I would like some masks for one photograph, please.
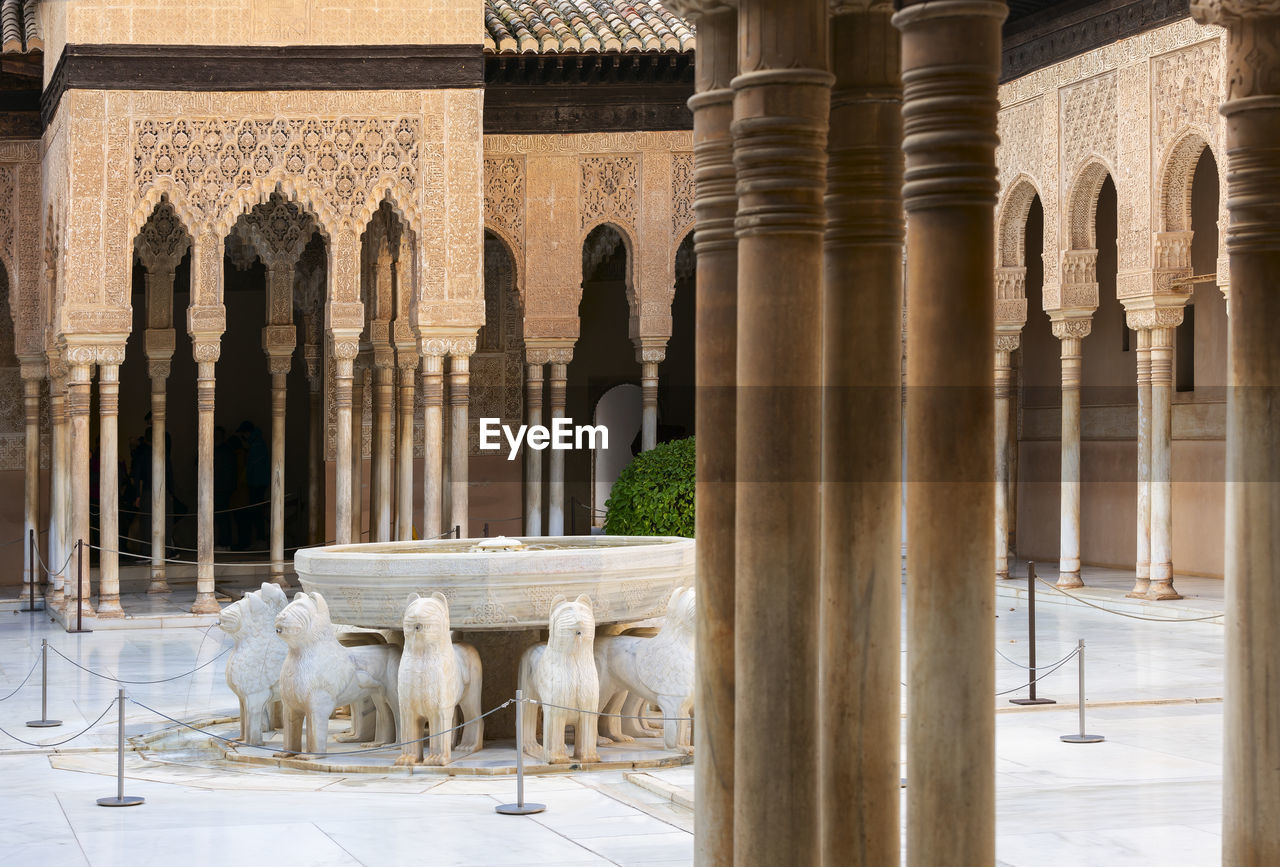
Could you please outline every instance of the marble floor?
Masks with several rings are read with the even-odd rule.
[[[535,817],[505,817],[492,812],[495,805],[515,800],[511,777],[443,779],[425,774],[309,773],[226,763],[213,751],[187,748],[127,754],[125,791],[148,798],[144,806],[116,811],[97,807],[94,799],[114,793],[115,685],[51,655],[49,711],[65,723],[57,729],[31,729],[22,724],[40,715],[38,671],[25,687],[5,700],[32,668],[42,637],[80,666],[130,680],[164,681],[127,686],[135,699],[182,720],[232,715],[235,700],[223,681],[224,638],[218,630],[174,627],[67,635],[40,615],[4,613],[0,628],[0,812],[5,815],[5,865],[261,863],[314,864],[688,864],[692,857],[692,767],[625,770],[529,777],[525,795],[549,808]],[[1007,658],[995,660],[997,689],[1014,692],[993,698],[997,724],[998,860],[1005,865],[1211,865],[1219,863],[1223,630],[1215,622],[1152,623],[1068,605],[1040,605],[1037,615],[1039,661],[1050,664],[1086,640],[1088,729],[1107,738],[1101,745],[1066,745],[1057,738],[1077,727],[1075,661],[1046,677],[1039,691],[1060,704],[1024,709],[1007,703],[1025,692],[1026,608],[1022,600],[1000,597],[996,604],[998,648]],[[127,708],[126,735],[152,735],[170,725],[133,706]],[[48,744],[70,737],[106,712],[102,722],[64,746],[41,750],[10,738]],[[165,680],[207,663],[191,676]],[[904,680],[909,674],[909,653],[904,650]]]

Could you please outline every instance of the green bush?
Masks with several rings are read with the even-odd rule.
[[[605,533],[612,535],[669,535],[693,537],[695,512],[695,439],[689,438],[667,442],[637,456],[621,473],[606,504]]]

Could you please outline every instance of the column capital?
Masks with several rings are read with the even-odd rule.
[[[1007,362],[1007,353],[1017,350],[1020,344],[1020,333],[1010,333],[998,332],[995,337],[994,346],[996,352],[1001,352],[1006,353],[1006,364]]]
[[[1091,328],[1091,317],[1074,317],[1052,318],[1051,325],[1052,332],[1059,340],[1074,339],[1082,339],[1090,334]]]
[[[226,331],[226,310],[224,304],[208,304],[189,307],[187,315],[187,322],[188,332],[193,342],[200,341],[220,340],[221,335]]]
[[[1129,328],[1137,330],[1165,328],[1174,328],[1182,323],[1187,296],[1177,295],[1138,298],[1125,301],[1126,323]]]
[[[526,339],[526,359],[528,364],[569,364],[572,359],[575,341],[563,339]]]
[[[20,356],[20,375],[23,380],[43,380],[49,376],[49,364],[47,358],[36,355],[34,356]]]
[[[668,338],[664,336],[642,337],[633,340],[636,352],[636,359],[638,363],[659,363],[665,360],[665,352]]]
[[[360,332],[353,329],[344,329],[332,328],[329,335],[331,343],[332,353],[336,359],[344,361],[354,361],[360,353]]]
[[[172,328],[149,328],[144,331],[144,354],[150,362],[168,362],[174,354],[176,345],[176,331]]]

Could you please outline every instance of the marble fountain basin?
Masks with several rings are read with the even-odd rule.
[[[673,589],[694,584],[694,540],[681,537],[647,536],[575,536],[415,541],[351,544],[298,550],[294,556],[294,569],[304,590],[324,596],[334,622],[368,628],[401,629],[404,611],[413,594],[442,593],[449,602],[452,629],[468,631],[545,629],[552,603],[558,595],[572,599],[583,593],[591,598],[597,625],[639,621],[662,615]]]

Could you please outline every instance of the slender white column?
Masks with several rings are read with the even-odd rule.
[[[271,463],[270,486],[270,573],[272,581],[281,586],[288,586],[284,576],[285,567],[284,548],[285,453],[286,443],[287,378],[292,355],[274,351],[270,357],[271,387]]]
[[[31,565],[34,559],[33,543],[38,547],[40,476],[40,402],[41,386],[46,370],[45,363],[36,364],[23,363],[22,370],[24,393],[24,418],[25,426],[24,479],[23,584],[22,599],[27,600],[32,598],[33,583],[37,593],[42,593],[39,568],[32,570]],[[33,540],[33,532],[37,533]]]
[[[314,545],[323,544],[325,540],[324,418],[323,395],[323,347],[320,340],[318,315],[310,314],[304,318],[306,343],[303,347],[309,388],[308,492],[308,543]]]
[[[1172,566],[1171,440],[1171,402],[1173,387],[1173,351],[1174,329],[1170,327],[1158,327],[1151,330],[1151,443],[1150,513],[1151,529],[1150,554],[1150,584],[1146,598],[1162,600],[1183,598],[1174,590]]]
[[[167,358],[162,361],[154,360],[149,362],[151,377],[151,422],[152,440],[151,444],[150,523],[151,560],[148,593],[164,593],[170,590],[166,577],[167,495],[166,465],[167,459],[166,431],[167,427],[167,379],[171,364]]]
[[[397,498],[395,539],[403,541],[412,539],[413,529],[413,500],[414,486],[413,475],[414,441],[415,380],[419,359],[415,345],[397,348],[397,360],[399,371],[399,394],[398,398],[399,428],[396,441],[397,456],[396,463],[396,492]]]
[[[193,343],[193,351],[197,366],[197,409],[198,413],[197,436],[197,578],[196,595],[191,611],[198,614],[215,613],[221,609],[214,595],[214,493],[213,466],[214,452],[215,367],[220,354],[220,340],[201,340]]]
[[[67,569],[67,579],[64,586],[66,599],[65,617],[69,629],[75,621],[77,609],[85,616],[92,616],[94,612],[90,600],[91,593],[90,552],[88,548],[90,540],[90,515],[89,508],[90,486],[90,446],[89,421],[93,350],[89,347],[68,348],[68,383],[67,410],[70,445],[70,520],[69,549],[81,540],[85,547],[81,564],[74,555]],[[83,576],[78,570],[83,565]]]
[[[1017,336],[998,335],[995,356],[995,446],[996,450],[995,533],[995,570],[997,579],[1009,579],[1009,566],[1008,562],[1010,469],[1009,418],[1010,386],[1011,375],[1010,354],[1017,344]]]
[[[564,476],[565,456],[563,450],[549,449],[548,514],[548,536],[564,536],[565,519],[564,510]],[[568,356],[567,352],[560,356],[564,361],[553,361],[550,366],[550,415],[553,426],[556,419],[565,418]]]
[[[103,347],[99,357],[99,532],[100,556],[99,561],[100,591],[97,615],[101,618],[122,618],[124,613],[120,603],[119,572],[119,548],[120,540],[118,507],[119,479],[118,409],[119,405],[119,361],[123,361],[124,347]]]
[[[1137,491],[1135,584],[1128,596],[1138,598],[1145,597],[1150,587],[1151,475],[1151,330],[1145,327],[1137,329],[1136,353],[1138,412],[1137,439]]]
[[[642,410],[641,451],[648,451],[657,445],[658,400],[658,360],[648,360],[649,351],[645,351],[646,359],[642,361]]]
[[[63,563],[66,556],[67,520],[67,491],[69,460],[69,438],[66,411],[66,392],[65,369],[60,360],[51,356],[49,385],[51,432],[50,506],[46,564],[50,572],[48,578],[49,586],[46,592],[46,605],[60,611],[65,604]]]
[[[428,341],[423,341],[422,387],[424,398],[423,536],[429,539],[444,533],[442,507],[444,450],[443,437],[443,379],[444,357],[442,353],[429,351]]]
[[[375,365],[373,369],[373,439],[370,508],[370,535],[372,541],[385,542],[391,540],[392,526],[392,500],[395,373],[390,345],[375,350]]]
[[[524,448],[524,504],[526,536],[542,536],[542,451],[526,446]],[[527,423],[530,429],[542,424],[543,380],[543,364],[530,362],[526,366],[526,397]]]
[[[1061,472],[1059,577],[1056,586],[1069,589],[1083,586],[1080,574],[1080,412],[1081,341],[1090,331],[1090,321],[1085,319],[1067,319],[1053,322],[1053,332],[1060,340],[1061,362]]]
[[[450,526],[460,527],[460,533],[463,538],[469,537],[468,516],[469,503],[468,492],[469,430],[468,414],[469,408],[469,355],[474,349],[474,340],[469,346],[455,347],[450,357]],[[457,341],[463,345],[467,341]]]
[[[359,538],[353,534],[355,505],[355,487],[356,481],[354,453],[358,457],[359,447],[358,440],[353,441],[354,424],[353,401],[353,364],[359,348],[357,335],[333,335],[332,350],[335,363],[335,378],[334,401],[336,415],[335,472],[335,539],[338,544],[347,544]]]
[[[366,357],[358,357],[353,360],[350,405],[350,424],[351,450],[349,459],[351,468],[350,511],[350,532],[349,541],[357,543],[363,541],[363,433],[364,381],[367,364]]]

